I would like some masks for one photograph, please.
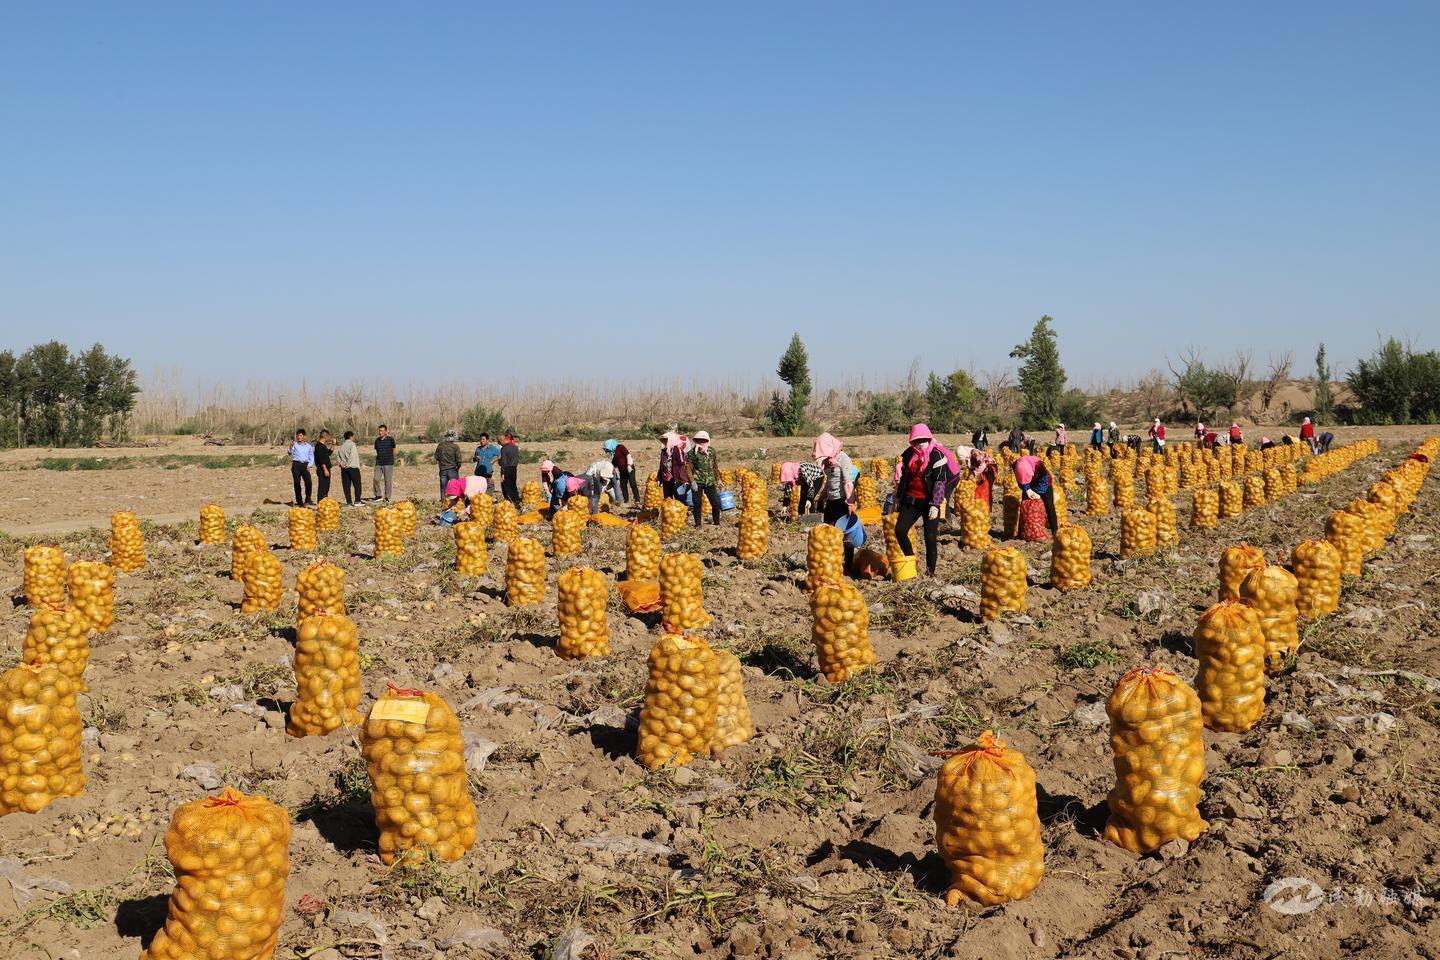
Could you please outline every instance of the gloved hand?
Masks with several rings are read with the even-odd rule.
[[[1032,490],[1025,492],[1025,499],[1040,499],[1040,495]]]
[[[928,511],[928,520],[937,520],[939,517],[939,507],[932,505]]]

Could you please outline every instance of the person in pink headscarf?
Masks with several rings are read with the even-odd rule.
[[[662,434],[659,465],[657,475],[666,499],[677,497],[677,487],[689,482],[689,468],[686,458],[684,441],[677,431],[672,430]]]
[[[926,567],[929,574],[934,576],[937,559],[940,508],[959,476],[959,467],[952,453],[934,440],[932,432],[926,424],[914,424],[909,435],[909,445],[896,461],[894,469],[895,501],[897,516],[895,533],[902,551],[906,556],[915,556],[915,550],[911,536],[911,528],[922,520],[926,551]]]

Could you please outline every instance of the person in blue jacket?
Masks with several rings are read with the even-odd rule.
[[[471,460],[475,463],[474,475],[486,478],[488,491],[495,486],[493,478],[494,464],[502,452],[501,446],[493,442],[487,433],[481,433]]]

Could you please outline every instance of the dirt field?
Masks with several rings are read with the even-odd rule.
[[[1118,563],[1118,518],[1085,518],[1073,495],[1071,515],[1095,540],[1095,583],[1064,596],[1046,586],[1048,545],[1022,545],[1030,566],[1029,615],[986,626],[976,618],[979,558],[944,530],[938,580],[865,584],[879,669],[840,688],[815,670],[803,566],[804,526],[773,520],[769,558],[744,567],[735,560],[736,521],[683,533],[671,547],[702,554],[710,639],[740,655],[758,735],[749,743],[673,771],[648,772],[632,758],[647,652],[659,626],[611,612],[612,656],[573,664],[557,659],[554,575],[574,561],[619,576],[625,531],[589,528],[582,557],[550,564],[551,590],[542,606],[510,610],[502,601],[504,548],[492,548],[489,577],[457,577],[449,528],[424,527],[403,558],[373,561],[371,510],[342,510],[342,532],[323,536],[320,553],[346,568],[350,613],[359,625],[367,696],[395,684],[432,688],[458,710],[467,735],[481,839],[460,863],[388,870],[381,863],[356,737],[288,739],[281,708],[292,695],[293,590],[277,615],[243,618],[226,548],[195,545],[197,507],[212,499],[262,527],[292,578],[313,557],[288,550],[283,509],[261,501],[289,499],[288,474],[275,467],[45,471],[29,465],[76,451],[0,454],[0,547],[8,590],[22,599],[4,612],[5,666],[16,661],[26,622],[18,555],[25,542],[60,542],[72,558],[106,556],[104,523],[112,509],[131,508],[147,520],[148,567],[118,580],[116,626],[94,641],[87,675],[87,794],[0,821],[0,940],[13,958],[135,958],[161,921],[171,880],[160,840],[173,808],[227,783],[285,806],[295,823],[279,958],[830,958],[1388,958],[1440,956],[1432,897],[1440,891],[1440,665],[1432,615],[1440,601],[1440,470],[1431,475],[1389,546],[1344,592],[1340,612],[1307,627],[1297,668],[1273,680],[1264,720],[1244,735],[1206,733],[1205,834],[1185,851],[1139,859],[1097,838],[1113,776],[1102,702],[1124,670],[1148,662],[1193,677],[1189,633],[1214,597],[1219,550],[1243,538],[1273,554],[1322,531],[1326,514],[1357,496],[1431,431],[1419,427],[1338,432],[1380,437],[1381,452],[1320,483],[1205,532],[1188,530],[1188,496],[1177,499],[1182,544],[1154,558]],[[966,745],[989,726],[1024,753],[1038,773],[1047,877],[1028,899],[981,913],[946,907],[931,815],[937,753]],[[802,444],[720,440],[721,458],[765,468]],[[397,470],[404,495],[434,496],[433,469]],[[902,439],[851,439],[851,453],[895,455]],[[573,440],[554,444],[577,467],[594,456]],[[548,527],[526,528],[548,544]]]

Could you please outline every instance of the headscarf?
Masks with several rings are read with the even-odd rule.
[[[617,440],[613,439],[606,439],[603,444],[603,449],[608,453],[613,453],[619,445]]]
[[[800,466],[798,462],[791,461],[782,463],[780,473],[780,480],[781,484],[792,484],[798,481]]]
[[[680,442],[680,438],[679,434],[673,431],[668,431],[663,433],[661,438],[662,444],[662,448],[667,451],[671,450],[673,447],[678,446]]]
[[[446,485],[446,498],[463,497],[465,492],[465,482],[461,479],[449,479]]]
[[[833,465],[843,447],[843,443],[831,434],[827,432],[821,434],[816,440],[813,447],[813,457],[819,465]]]
[[[1033,480],[1040,462],[1039,458],[1032,453],[1028,453],[1016,459],[1012,467],[1016,480],[1019,484],[1026,485],[1030,484]]]
[[[539,470],[542,475],[548,477],[552,476],[555,470],[555,465],[553,461],[549,459],[545,459],[540,464]]]

